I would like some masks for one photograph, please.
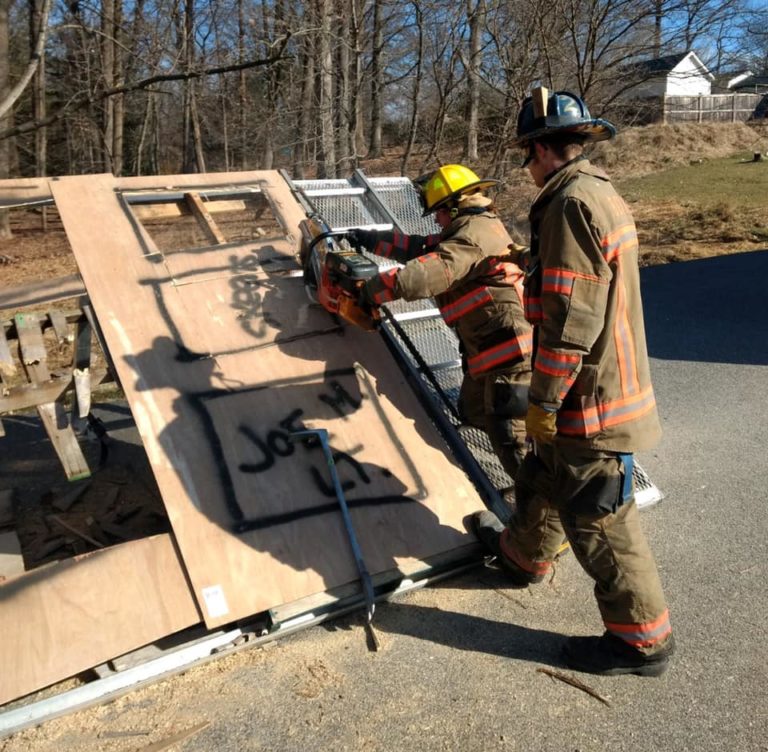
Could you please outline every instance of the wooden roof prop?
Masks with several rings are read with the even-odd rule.
[[[166,506],[195,597],[209,628],[357,580],[357,574],[328,473],[317,444],[291,441],[291,433],[304,427],[327,428],[359,541],[370,573],[417,570],[427,558],[472,544],[461,521],[482,505],[473,487],[449,454],[380,338],[345,326],[306,299],[296,258],[302,210],[277,171],[117,179],[108,175],[60,178],[49,183],[115,367],[129,401]],[[146,207],[181,202],[188,208],[178,218],[189,232],[180,240]]]

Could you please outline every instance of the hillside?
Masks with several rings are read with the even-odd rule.
[[[768,247],[768,160],[753,164],[752,155],[755,151],[768,152],[768,129],[736,124],[656,125],[625,129],[615,140],[594,145],[590,158],[607,170],[634,211],[641,242],[641,263],[647,265]],[[77,270],[64,234],[52,223],[49,232],[42,234],[38,217],[30,213],[15,220],[15,238],[0,242],[0,265],[4,287],[73,273]],[[536,190],[526,171],[517,169],[514,154],[496,202],[500,213],[516,240],[527,242],[527,211]],[[399,175],[401,150],[393,147],[382,159],[362,161],[361,168],[369,175]],[[439,156],[444,162],[460,161],[460,150],[447,150]],[[483,164],[472,165],[478,173],[486,173]],[[419,155],[413,159],[414,171],[419,169]]]

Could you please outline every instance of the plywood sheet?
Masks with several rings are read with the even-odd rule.
[[[61,680],[127,652],[198,623],[200,616],[171,537],[164,534],[145,539],[133,541],[28,572],[0,585],[0,665],[3,671],[0,686],[0,705]]]
[[[214,626],[353,581],[357,575],[325,463],[318,445],[292,441],[291,434],[301,428],[327,428],[366,563],[371,573],[415,566],[415,562],[471,542],[462,525],[463,517],[481,506],[472,484],[453,462],[378,335],[346,327],[306,299],[301,279],[290,275],[294,255],[281,249],[297,251],[298,221],[304,214],[275,173],[244,173],[228,178],[206,175],[205,180],[243,183],[250,179],[266,191],[286,231],[284,242],[221,247],[219,262],[210,248],[203,254],[159,254],[139,241],[135,220],[116,192],[125,183],[137,188],[137,179],[119,182],[106,177],[69,178],[52,184],[56,202],[164,498],[177,540],[207,624]],[[211,265],[226,265],[231,257],[256,259],[246,272],[210,275]],[[184,259],[184,283],[179,285],[167,268],[177,257]],[[165,185],[176,184],[177,176],[164,178]]]

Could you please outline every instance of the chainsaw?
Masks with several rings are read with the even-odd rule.
[[[379,309],[362,305],[359,300],[361,288],[366,282],[378,273],[377,265],[355,250],[339,248],[331,238],[345,235],[344,231],[332,231],[318,218],[308,218],[300,222],[301,240],[300,260],[303,268],[305,289],[311,301],[318,303],[328,311],[365,330],[371,331],[377,327],[380,318]]]

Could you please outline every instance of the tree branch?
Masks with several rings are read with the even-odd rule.
[[[68,112],[121,94],[146,89],[157,83],[188,80],[271,65],[283,60],[291,59],[292,56],[283,54],[292,34],[289,33],[279,41],[279,48],[275,55],[262,59],[196,71],[156,75],[105,90],[94,96],[84,92],[73,96],[44,119],[37,121],[30,121],[0,132],[0,140],[24,134],[52,124]]]
[[[35,47],[30,57],[30,60],[24,73],[16,85],[9,93],[7,97],[0,105],[0,120],[5,116],[19,98],[34,75],[42,58],[44,51],[47,28],[48,17],[50,10],[51,0],[44,0],[41,16],[40,27]]]

